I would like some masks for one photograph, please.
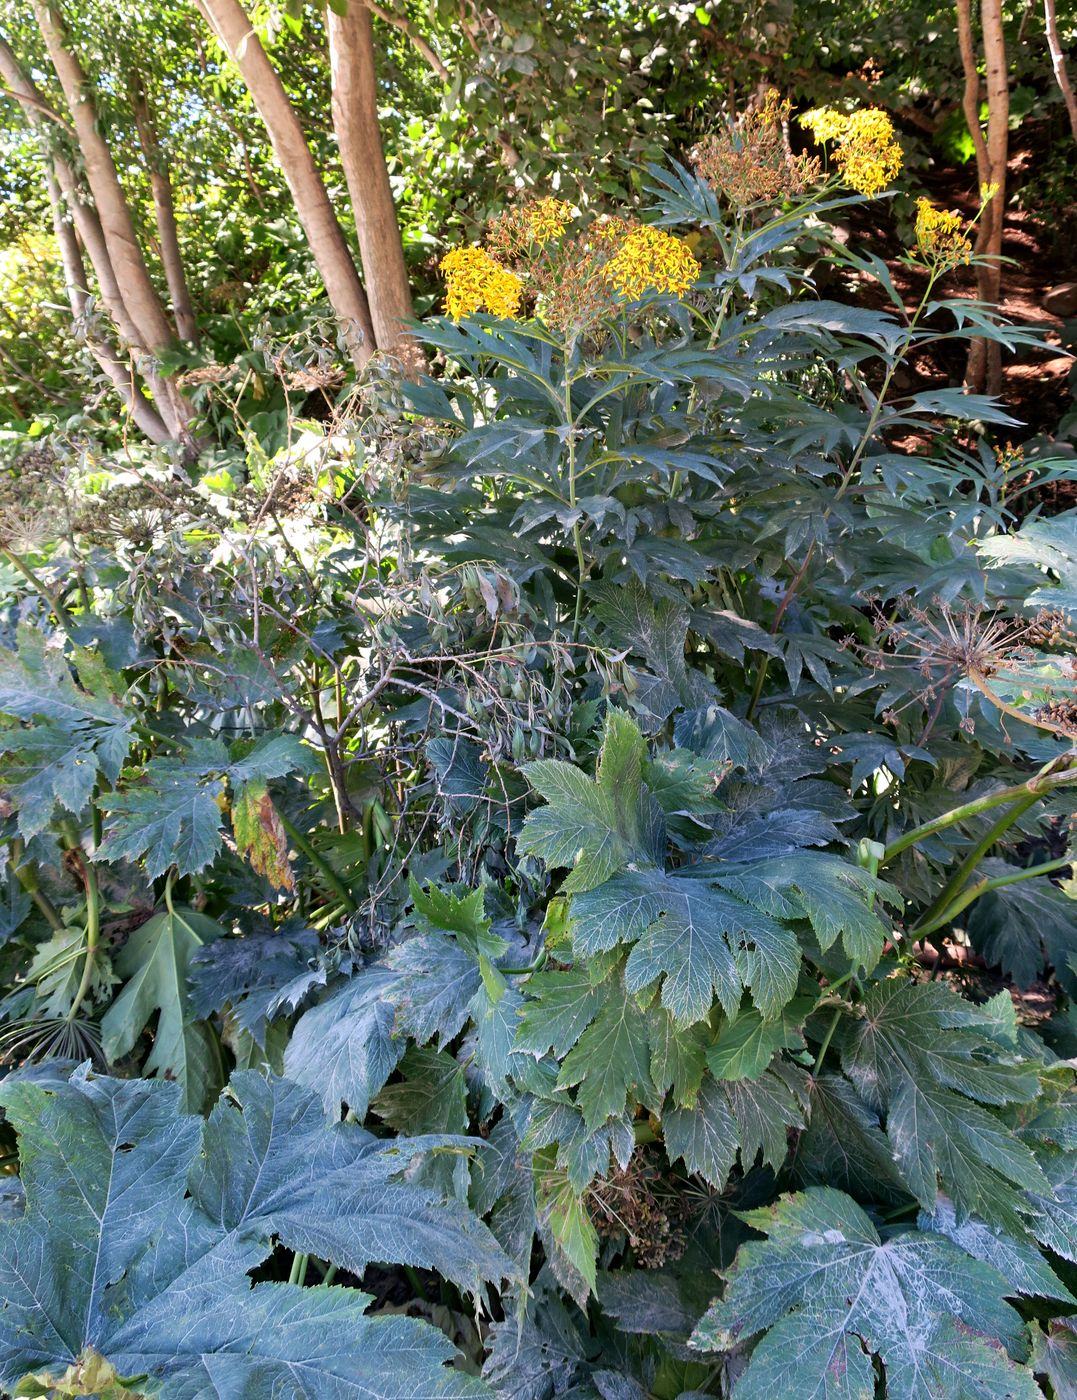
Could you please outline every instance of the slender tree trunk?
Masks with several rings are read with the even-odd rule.
[[[140,394],[132,363],[122,359],[115,347],[90,327],[87,331],[87,344],[97,363],[109,379],[136,425],[151,441],[160,444],[168,441],[172,436],[156,409]],[[65,215],[64,201],[58,181],[51,172],[46,171],[46,187],[51,208],[54,231],[61,258],[69,302],[76,323],[85,315],[89,294],[89,285],[81,252],[75,230]]]
[[[1077,99],[1066,67],[1065,56],[1058,29],[1055,0],[1045,0],[1045,24],[1049,50],[1055,78],[1064,100],[1074,138],[1077,142]]]
[[[385,161],[378,118],[375,61],[371,16],[362,0],[350,0],[344,15],[329,6],[327,14],[332,83],[332,118],[353,210],[375,337],[380,349],[403,349],[408,360],[419,347],[404,327],[412,315],[411,295],[400,232]]]
[[[288,96],[239,0],[197,0],[200,10],[242,76],[266,128],[334,312],[341,323],[355,365],[361,369],[377,346],[367,299],[346,240],[333,211],[329,197]]]
[[[94,205],[124,311],[124,333],[132,329],[131,347],[148,361],[142,366],[160,413],[175,440],[180,443],[187,457],[197,456],[199,446],[190,427],[194,412],[174,381],[147,362],[175,344],[176,335],[149,275],[111,152],[101,130],[91,88],[76,56],[68,47],[60,16],[49,0],[31,0],[35,16],[69,108]]]
[[[137,346],[137,335],[124,306],[95,210],[80,198],[75,175],[67,161],[57,153],[50,158],[45,149],[45,181],[72,314],[77,321],[86,309],[89,287],[79,239],[92,260],[103,304],[123,338]],[[133,365],[101,334],[89,330],[87,337],[89,348],[115,388],[137,426],[155,443],[162,444],[175,437],[161,413],[145,400],[139,388]],[[10,46],[0,37],[0,76],[21,106],[31,128],[39,131],[48,117],[48,105],[22,69]],[[162,392],[158,383],[155,398]]]
[[[43,39],[67,101],[85,167],[86,177],[102,227],[113,268],[130,318],[139,332],[141,346],[153,354],[174,344],[175,335],[149,276],[112,155],[101,132],[91,88],[75,55],[68,47],[59,14],[47,0],[32,0],[33,8]]]
[[[980,124],[980,82],[970,0],[956,0],[959,44],[964,74],[963,109],[974,145],[980,186],[991,185],[998,187],[980,219],[975,252],[989,260],[977,270],[979,300],[998,307],[1001,291],[1001,258],[1004,221],[1008,151],[1009,85],[1001,0],[981,0],[981,19],[987,78],[988,130],[985,140]],[[998,394],[1002,388],[1001,347],[995,342],[977,338],[972,341],[965,378],[971,389]]]
[[[172,304],[177,330],[181,339],[192,344],[198,344],[198,331],[180,251],[172,185],[143,83],[137,73],[131,81],[131,102],[137,133],[148,171],[161,251],[161,261]]]

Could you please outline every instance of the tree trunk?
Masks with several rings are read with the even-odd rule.
[[[118,287],[96,211],[81,199],[73,169],[59,153],[49,157],[47,150],[42,153],[46,164],[45,180],[72,313],[76,320],[83,314],[89,289],[79,239],[91,259],[103,304],[123,339],[137,349],[139,342],[136,328],[131,322]],[[166,425],[167,411],[163,414],[146,401],[139,389],[132,364],[106,338],[91,332],[87,338],[92,353],[114,386],[138,427],[154,442],[161,444],[177,436]],[[49,116],[50,107],[27,76],[8,44],[0,36],[0,76],[20,104],[31,128],[39,131]],[[147,377],[156,401],[167,409],[171,399],[153,367]]]
[[[332,118],[353,210],[376,343],[380,348],[401,350],[409,360],[419,347],[404,326],[413,313],[403,247],[384,156],[378,117],[375,62],[371,16],[361,0],[351,0],[343,16],[330,6],[327,15],[332,84]]]
[[[161,251],[161,261],[172,304],[177,330],[181,339],[193,345],[198,343],[198,332],[180,251],[172,185],[143,83],[136,73],[131,81],[131,102],[138,137],[148,171]]]
[[[981,18],[987,75],[988,128],[986,141],[979,123],[980,84],[970,0],[957,0],[958,37],[964,75],[963,109],[974,145],[980,186],[994,185],[998,188],[981,216],[976,239],[976,253],[988,261],[977,269],[978,293],[980,300],[997,308],[1001,291],[1001,263],[1008,151],[1009,85],[1001,0],[981,0]],[[973,391],[999,394],[1002,384],[1000,344],[977,337],[971,344],[965,380]]]
[[[238,0],[197,0],[200,11],[240,72],[266,128],[334,312],[341,323],[354,363],[361,370],[376,346],[367,299],[354,262],[297,117],[280,80],[246,14]]]
[[[1065,56],[1058,29],[1055,0],[1045,0],[1045,24],[1049,50],[1056,81],[1063,96],[1074,138],[1077,142],[1077,99],[1066,67]]]
[[[59,15],[47,0],[32,0],[33,10],[70,111],[91,192],[124,304],[139,335],[139,347],[153,353],[172,347],[176,337],[150,279],[110,149],[100,130],[91,88],[74,53],[68,48]]]
[[[131,364],[122,359],[114,346],[92,329],[87,329],[87,343],[97,363],[112,383],[136,425],[152,441],[159,444],[169,441],[171,435],[163,420],[154,407],[142,396]],[[60,254],[68,297],[74,319],[77,323],[85,314],[89,293],[85,267],[75,230],[66,217],[62,193],[56,177],[46,170],[45,180],[52,214],[53,227]]]

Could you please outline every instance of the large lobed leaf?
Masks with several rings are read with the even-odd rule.
[[[1005,1278],[989,1264],[969,1257],[943,1237],[909,1230],[882,1238],[862,1209],[841,1192],[820,1188],[780,1199],[774,1206],[746,1213],[746,1222],[769,1238],[742,1246],[729,1275],[724,1297],[709,1310],[692,1336],[693,1345],[706,1349],[725,1349],[762,1334],[735,1391],[738,1400],[851,1400],[876,1393],[873,1356],[884,1366],[887,1400],[933,1400],[941,1394],[995,1400],[1037,1400],[1040,1393],[1030,1372],[1013,1363],[1025,1348],[1021,1317],[1003,1300],[1010,1289]]]
[[[95,1077],[80,1069],[69,1082],[13,1083],[0,1087],[0,1101],[19,1136],[26,1209],[0,1224],[0,1384],[10,1389],[28,1372],[55,1378],[94,1349],[123,1376],[151,1376],[164,1400],[193,1400],[194,1396],[471,1397],[485,1393],[482,1386],[443,1365],[453,1351],[443,1336],[420,1322],[366,1316],[367,1296],[349,1289],[250,1283],[247,1274],[269,1255],[274,1237],[292,1250],[313,1253],[360,1274],[371,1260],[437,1267],[464,1288],[512,1273],[511,1266],[485,1227],[463,1207],[398,1178],[416,1154],[460,1139],[377,1140],[355,1125],[327,1123],[315,1096],[287,1081],[240,1073],[207,1121],[181,1113],[179,1089],[173,1085]]]

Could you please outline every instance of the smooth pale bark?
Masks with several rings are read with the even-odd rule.
[[[198,344],[198,332],[179,245],[173,189],[146,93],[140,78],[136,74],[131,81],[131,102],[139,141],[147,167],[154,206],[161,260],[179,336],[188,343]]]
[[[89,287],[79,239],[89,255],[101,290],[101,300],[125,339],[126,310],[121,299],[96,212],[80,198],[75,176],[68,162],[59,154],[53,155],[51,171],[46,153],[45,183],[69,301],[74,319],[80,318],[86,309]],[[90,350],[113,385],[137,426],[155,443],[168,442],[173,436],[161,414],[145,399],[139,389],[133,366],[107,338],[92,332],[86,337]],[[9,45],[0,36],[0,76],[20,104],[30,126],[38,130],[52,115],[47,103],[22,69]]]
[[[981,301],[997,307],[1001,296],[1001,259],[1005,205],[1008,150],[1009,85],[1001,0],[981,0],[981,21],[987,81],[988,125],[986,140],[979,123],[980,83],[970,0],[956,0],[959,45],[964,75],[963,110],[974,145],[980,186],[997,185],[996,193],[981,215],[976,242],[976,253],[988,261],[977,269],[978,294]],[[966,372],[966,382],[973,390],[998,394],[1002,388],[1001,347],[996,343],[978,337],[972,341]]]
[[[135,424],[152,441],[159,444],[168,441],[171,435],[162,418],[139,390],[132,363],[123,361],[116,349],[103,337],[91,330],[87,333],[87,344],[97,363],[109,379]],[[46,187],[51,208],[54,232],[60,253],[68,297],[73,316],[77,322],[85,313],[89,294],[89,285],[75,229],[66,217],[63,198],[58,182],[52,173],[46,172]]]
[[[1045,0],[1045,26],[1052,66],[1056,81],[1064,100],[1074,138],[1077,142],[1077,99],[1068,72],[1065,61],[1065,55],[1058,29],[1055,0]]]
[[[372,18],[361,0],[351,0],[343,16],[330,7],[327,14],[332,86],[332,117],[352,206],[376,343],[382,349],[402,348],[408,356],[418,348],[404,326],[412,315],[412,302],[401,237],[385,161],[378,116]]]
[[[34,13],[69,109],[85,168],[86,178],[98,215],[121,294],[130,319],[139,334],[139,347],[153,353],[174,345],[175,334],[151,280],[135,231],[111,151],[101,132],[91,88],[76,56],[68,47],[59,15],[46,0],[32,0]]]
[[[261,116],[334,312],[341,323],[353,361],[361,369],[377,346],[367,299],[353,259],[291,102],[239,0],[197,0],[199,8],[241,75]]]

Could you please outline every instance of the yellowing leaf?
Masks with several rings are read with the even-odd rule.
[[[254,870],[265,877],[275,888],[290,891],[294,888],[294,878],[289,859],[287,837],[264,780],[244,783],[235,796],[232,807],[232,822],[237,848],[249,861]]]

